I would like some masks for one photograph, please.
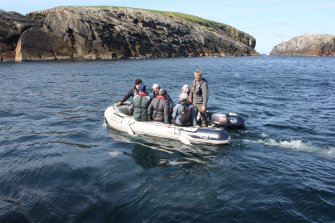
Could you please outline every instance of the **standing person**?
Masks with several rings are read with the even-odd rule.
[[[130,88],[124,96],[116,105],[119,106],[121,105],[131,97],[133,97],[138,94],[139,90],[138,89],[139,85],[142,84],[142,80],[140,79],[136,79],[133,87]]]
[[[194,72],[194,74],[195,80],[193,81],[191,98],[192,96],[193,104],[195,109],[196,117],[199,111],[200,112],[201,120],[202,127],[207,127],[208,125],[208,119],[206,114],[208,98],[208,85],[207,81],[203,78],[202,79],[202,75],[201,71],[198,70]]]
[[[169,115],[169,103],[167,99],[166,98],[166,94],[167,94],[166,90],[162,89],[159,90],[159,95],[154,98],[151,102],[148,109],[148,113],[149,121],[165,122],[163,123],[168,124],[169,124],[170,120]]]
[[[148,121],[148,109],[150,102],[150,98],[147,93],[146,91],[146,87],[144,84],[140,84],[138,87],[138,91],[139,90],[138,94],[134,96],[133,101],[133,116],[136,121]]]

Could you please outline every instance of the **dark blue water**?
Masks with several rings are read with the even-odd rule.
[[[60,62],[0,63],[0,222],[315,222],[335,222],[335,58],[325,57],[243,57],[239,58],[207,58],[121,61]],[[246,118],[248,127],[243,131],[231,131],[232,144],[221,147],[199,146],[186,146],[176,142],[147,137],[133,137],[107,128],[104,122],[103,113],[106,108],[120,98],[138,77],[150,85],[156,82],[164,86],[173,98],[177,98],[183,83],[191,84],[193,79],[192,72],[197,69],[202,70],[209,83],[210,93],[209,110],[238,113]]]

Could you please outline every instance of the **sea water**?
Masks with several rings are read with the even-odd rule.
[[[260,56],[255,57],[199,58],[99,61],[77,61],[0,63],[0,222],[254,222],[335,222],[335,57],[276,57]],[[177,141],[163,140],[159,138],[132,136],[108,128],[104,121],[104,110],[123,96],[137,78],[141,78],[149,89],[153,83],[159,83],[176,102],[183,84],[193,84],[193,71],[201,70],[209,85],[209,95],[208,110],[225,113],[236,112],[247,120],[246,130],[228,132],[232,138],[232,144],[218,147],[208,146],[186,146]]]

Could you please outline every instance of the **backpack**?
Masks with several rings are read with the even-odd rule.
[[[191,118],[191,116],[192,106],[186,106],[182,105],[182,111],[178,114],[180,114],[180,121],[182,126],[192,126],[193,124]]]

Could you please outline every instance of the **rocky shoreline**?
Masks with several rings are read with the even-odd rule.
[[[58,7],[52,9],[30,13],[26,16],[13,12],[0,11],[0,55],[4,61],[56,60],[65,59],[115,59],[148,58],[187,57],[212,56],[248,56],[259,55],[254,49],[257,41],[250,35],[225,24],[210,21],[184,14],[162,12],[138,9],[114,7]]]
[[[270,55],[276,56],[331,56],[335,56],[335,36],[329,35],[310,35],[306,34],[301,36],[295,37],[287,41],[283,42],[278,45],[274,47],[270,53]]]

